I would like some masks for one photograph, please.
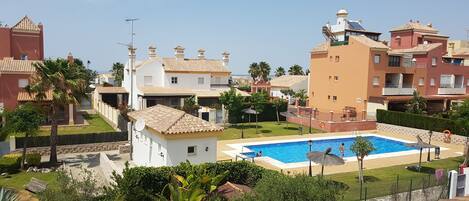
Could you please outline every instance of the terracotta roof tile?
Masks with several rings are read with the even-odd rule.
[[[15,60],[12,58],[5,58],[1,60],[0,61],[0,72],[22,72],[31,73],[35,72],[35,68],[33,64],[37,62],[41,62],[42,61],[34,60]]]
[[[21,91],[18,93],[17,100],[20,101],[26,102],[29,101],[36,101],[36,95],[35,93],[29,94],[29,93],[25,91]],[[50,90],[45,93],[45,97],[44,101],[52,101],[52,91]]]
[[[105,87],[99,86],[98,88],[97,86],[95,90],[99,93],[101,94],[112,93],[110,94],[117,93],[128,93],[124,87]]]
[[[361,43],[372,48],[389,49],[389,47],[384,44],[384,43],[373,40],[363,35],[353,35],[349,37],[352,38]]]
[[[230,73],[230,71],[223,65],[223,61],[219,60],[201,59],[185,59],[167,58],[163,58],[163,63],[165,71],[189,72],[221,72]]]
[[[427,25],[424,25],[417,22],[409,22],[405,24],[392,29],[391,28],[391,32],[397,31],[408,30],[415,30],[428,33],[438,33],[438,30],[434,28]]]
[[[297,83],[304,81],[308,79],[308,76],[304,75],[282,75],[284,76],[277,77],[271,80],[270,81],[271,86],[274,87],[284,87],[288,88],[292,86]]]
[[[36,33],[40,32],[40,30],[39,26],[34,23],[29,17],[26,16],[20,20],[16,25],[12,27],[13,31],[28,32]]]
[[[164,135],[181,134],[194,134],[202,132],[212,132],[223,131],[223,128],[199,118],[186,113],[183,111],[179,110],[169,107],[161,105],[157,105],[152,107],[141,110],[128,113],[128,115],[132,120],[143,119],[145,122],[146,126]]]
[[[404,49],[394,49],[387,52],[390,54],[396,54],[409,53],[420,54],[424,54],[442,45],[441,43],[431,43],[429,44],[420,44],[412,48]]]

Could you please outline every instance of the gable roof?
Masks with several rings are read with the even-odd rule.
[[[384,49],[389,49],[389,47],[384,44],[384,43],[373,40],[363,35],[351,35],[350,38],[352,38],[361,43],[371,48]]]
[[[271,86],[274,87],[282,87],[289,88],[293,86],[295,84],[305,81],[307,81],[308,77],[307,75],[282,75],[284,76],[277,77],[271,80],[270,81]]]
[[[8,57],[1,60],[0,61],[0,72],[5,73],[5,72],[14,73],[31,73],[35,72],[35,70],[34,63],[38,62],[42,62],[43,61],[35,60],[16,60],[10,57]]]
[[[391,54],[411,53],[416,54],[425,54],[430,51],[442,45],[441,43],[431,43],[427,44],[420,44],[412,48],[402,49],[394,49],[389,51],[388,53]]]
[[[178,72],[217,72],[230,73],[230,71],[223,65],[223,61],[219,60],[201,59],[187,59],[167,58],[163,58],[163,67],[165,71]]]
[[[197,117],[190,115],[183,111],[162,105],[157,105],[145,109],[132,112],[128,113],[129,117],[134,120],[143,119],[145,122],[146,127],[164,135],[185,134],[194,134],[204,132],[214,132],[223,131],[223,127],[216,126],[216,125]]]
[[[15,24],[12,28],[13,31],[26,32],[37,33],[41,31],[41,30],[38,25],[36,25],[28,16],[24,16],[16,25]]]
[[[391,28],[391,32],[407,30],[413,30],[422,32],[427,33],[434,33],[434,34],[438,33],[438,30],[430,26],[421,24],[418,22],[408,22],[408,23],[401,25],[392,29]]]

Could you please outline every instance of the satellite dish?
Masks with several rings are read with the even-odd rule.
[[[142,132],[145,127],[145,120],[143,119],[137,119],[136,123],[135,124],[135,130],[140,132],[141,130]]]

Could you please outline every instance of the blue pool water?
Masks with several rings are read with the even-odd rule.
[[[302,162],[307,161],[306,154],[309,150],[308,141],[299,141],[295,142],[290,142],[256,145],[244,146],[253,152],[242,153],[250,158],[260,151],[262,151],[262,155],[275,159],[284,163]],[[355,137],[351,137],[349,138],[331,139],[317,140],[313,141],[312,148],[313,151],[325,151],[328,147],[332,148],[332,153],[340,156],[339,148],[341,143],[344,143],[345,149],[344,157],[350,157],[355,156],[353,152],[350,151],[350,146],[353,144]],[[366,136],[366,138],[372,142],[376,150],[369,155],[412,150],[416,150],[416,149],[408,147],[402,142],[374,136]]]

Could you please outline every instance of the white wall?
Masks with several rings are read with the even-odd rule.
[[[211,79],[210,74],[202,74],[182,73],[165,73],[164,80],[164,87],[175,88],[200,89],[207,90],[211,89],[210,88],[210,83]],[[178,83],[176,84],[171,84],[171,77],[178,77]],[[200,77],[204,78],[204,84],[198,84],[198,78]]]
[[[387,110],[387,106],[383,104],[379,103],[368,102],[367,105],[367,115],[372,116],[376,116],[376,110],[379,109]]]
[[[178,139],[165,139],[158,135],[152,133],[145,129],[141,132],[135,131],[133,137],[133,162],[139,166],[153,166],[157,167],[162,166],[174,166],[187,160],[194,164],[210,162],[216,162],[217,138],[215,137],[196,138]],[[187,153],[188,146],[197,146],[196,155],[190,156]],[[206,151],[206,147],[208,147],[208,151]]]

